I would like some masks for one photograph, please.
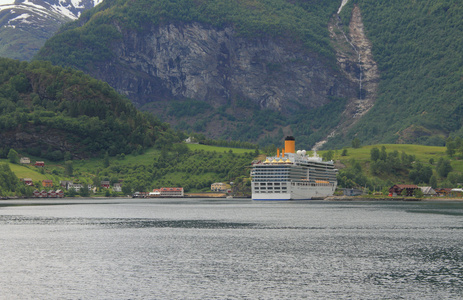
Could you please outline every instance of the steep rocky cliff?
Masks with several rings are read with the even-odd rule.
[[[347,99],[356,99],[359,92],[358,82],[336,62],[336,54],[330,42],[329,32],[326,24],[337,6],[323,4],[309,5],[304,1],[289,2],[284,0],[258,1],[261,12],[248,2],[240,3],[228,9],[239,7],[233,14],[226,10],[210,10],[230,3],[226,1],[184,2],[188,9],[173,1],[156,1],[160,8],[145,14],[139,0],[128,11],[117,3],[105,2],[107,6],[91,12],[50,40],[39,53],[39,59],[49,59],[57,64],[80,68],[90,75],[107,82],[119,92],[125,95],[141,109],[151,111],[178,129],[203,133],[212,138],[237,139],[255,141],[266,137],[266,142],[279,142],[267,138],[292,134],[305,137],[304,143],[311,146],[338,124],[340,114],[348,103]],[[217,24],[212,17],[215,13],[221,15],[225,21]],[[128,12],[139,17],[124,19]],[[350,65],[359,65],[356,56]],[[274,13],[275,17],[268,19],[267,13]],[[254,9],[251,15],[247,15],[250,7]],[[272,3],[280,6],[276,11]]]
[[[232,28],[228,27],[219,30],[199,23],[182,23],[150,27],[142,32],[121,30],[123,40],[113,45],[114,59],[109,63],[98,64],[91,72],[94,76],[107,82],[140,106],[149,102],[176,99],[194,99],[207,102],[216,107],[238,98],[258,104],[260,108],[267,108],[284,112],[296,103],[298,107],[312,108],[321,106],[329,102],[331,97],[350,97],[355,94],[355,86],[337,70],[331,66],[327,60],[306,52],[299,44],[288,39],[263,38],[249,39],[237,37]]]

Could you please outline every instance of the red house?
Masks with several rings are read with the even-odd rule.
[[[398,196],[402,195],[403,190],[406,190],[406,196],[413,196],[415,190],[419,189],[419,187],[415,185],[393,185],[389,190],[389,194],[392,196]]]
[[[110,182],[108,181],[101,181],[101,187],[108,189],[109,189],[110,185]]]
[[[183,197],[184,195],[184,191],[182,187],[178,187],[168,188],[163,187],[161,188],[160,189],[160,196],[163,197]]]
[[[31,178],[25,178],[21,180],[23,181],[25,185],[32,186],[33,186],[33,182]]]
[[[45,163],[42,161],[36,161],[35,166],[40,167],[44,167]]]

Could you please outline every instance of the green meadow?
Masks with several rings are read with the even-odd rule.
[[[209,191],[211,183],[233,181],[244,186],[249,186],[250,179],[249,175],[250,165],[253,159],[261,159],[267,155],[275,154],[261,153],[257,158],[255,149],[243,149],[195,144],[187,144],[176,150],[163,150],[151,148],[141,154],[120,155],[113,157],[103,157],[72,161],[72,170],[66,169],[64,161],[56,162],[45,160],[45,165],[43,169],[33,166],[34,160],[42,160],[38,158],[31,159],[31,164],[26,166],[10,163],[3,158],[0,163],[8,163],[11,169],[18,178],[30,178],[35,182],[39,182],[45,179],[52,179],[57,187],[60,180],[69,180],[79,183],[96,185],[100,180],[108,180],[112,183],[122,181],[133,190],[146,191],[164,186],[183,186],[187,192],[204,192]],[[428,167],[437,179],[437,183],[442,186],[454,186],[463,179],[463,161],[456,155],[450,158],[446,153],[446,147],[440,147],[398,144],[364,146],[357,148],[347,148],[331,151],[340,173],[339,186],[345,188],[349,185],[366,187],[385,186],[396,184],[413,183],[410,174],[418,165]],[[371,150],[376,147],[380,150],[384,146],[389,157],[395,155],[400,158],[404,154],[414,160],[405,165],[400,165],[400,159],[396,160],[395,165],[388,170],[380,168],[372,169]],[[441,159],[449,160],[452,169],[445,177],[440,176],[437,169],[437,162]],[[317,152],[321,156],[327,155],[328,150]],[[421,182],[422,185],[430,182]]]

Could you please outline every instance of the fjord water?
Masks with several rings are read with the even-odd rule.
[[[350,298],[361,299],[388,298],[455,299],[463,296],[463,203],[438,202],[332,202],[316,201],[294,202],[256,202],[251,200],[183,199],[151,199],[147,200],[115,199],[116,200],[0,201],[0,299],[298,299],[305,298],[328,299]]]

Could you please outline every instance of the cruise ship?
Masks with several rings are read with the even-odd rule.
[[[285,148],[280,152],[278,148],[276,157],[267,157],[265,161],[261,161],[253,163],[251,172],[252,200],[288,200],[321,199],[333,195],[337,185],[337,171],[334,167],[334,161],[324,161],[314,152],[313,156],[307,155],[305,150],[301,150],[295,151],[295,138],[289,135],[285,140]]]

